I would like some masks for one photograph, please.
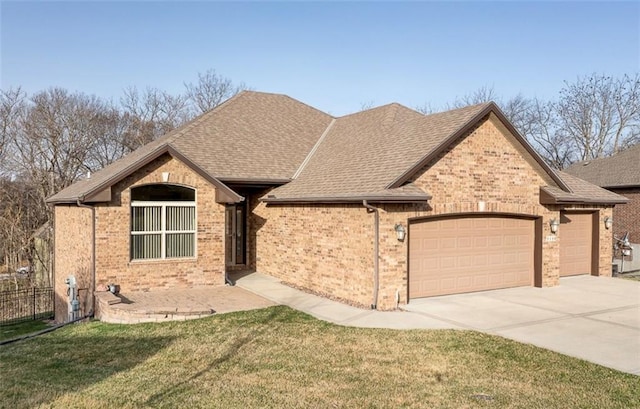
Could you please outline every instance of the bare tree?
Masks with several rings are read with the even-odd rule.
[[[417,106],[414,107],[414,110],[421,113],[425,115],[431,114],[437,111],[429,102],[425,102],[424,104]]]
[[[640,133],[640,75],[631,76],[627,75],[617,78],[594,74],[588,77],[580,78],[574,83],[565,83],[565,87],[561,90],[557,110],[560,130],[571,140],[578,160],[586,160],[610,155],[619,151],[621,147],[638,141]]]
[[[11,180],[7,178],[0,178],[0,196],[2,200],[0,204],[0,255],[6,270],[13,273],[25,263],[31,263],[33,256],[33,248],[31,244],[31,236],[34,230],[44,223],[45,215],[41,214],[36,210],[38,199],[36,190],[21,180]],[[49,277],[48,265],[47,270],[42,272],[41,277],[29,276],[33,280],[37,279],[41,282],[47,282]]]
[[[571,140],[564,133],[559,130],[558,125],[559,120],[557,112],[557,108],[556,103],[534,99],[529,106],[525,114],[525,118],[521,124],[521,132],[536,149],[547,162],[551,166],[558,169],[563,169],[575,160],[575,150]]]
[[[217,74],[215,70],[208,70],[204,73],[198,73],[198,79],[196,83],[184,83],[186,90],[186,98],[192,103],[195,113],[193,114],[198,115],[213,109],[227,99],[248,88],[243,82],[238,85],[234,85],[230,79]]]
[[[447,109],[454,109],[464,107],[466,106],[479,104],[492,101],[497,102],[501,100],[493,86],[487,86],[485,85],[472,92],[465,95],[461,97],[456,97],[453,103],[447,105]]]
[[[97,113],[95,124],[96,130],[96,138],[87,160],[86,166],[92,171],[96,171],[114,162],[131,151],[128,145],[130,132],[133,132],[132,116],[122,112],[115,107],[105,105],[101,111]]]
[[[19,88],[0,91],[0,175],[7,171],[6,167],[6,157],[10,142],[15,139],[20,127],[20,124],[26,112],[26,94]]]
[[[375,107],[375,101],[373,100],[368,100],[368,101],[360,103],[360,111],[363,111],[371,109]]]
[[[146,88],[142,93],[135,87],[130,87],[124,90],[124,95],[120,101],[123,111],[123,120],[129,125],[122,143],[128,151],[132,151],[145,144],[167,133],[186,121],[190,118],[187,101],[185,97],[179,95],[175,96],[155,88]]]

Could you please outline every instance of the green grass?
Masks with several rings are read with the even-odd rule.
[[[30,407],[217,408],[379,408],[402,407],[469,408],[633,408],[640,402],[640,378],[535,347],[472,331],[401,331],[351,328],[328,324],[286,307],[279,306],[266,309],[222,315],[194,321],[157,324],[117,325],[96,322],[69,326],[37,338],[0,347],[0,407],[23,408]]]
[[[39,331],[48,327],[48,325],[46,322],[39,320],[32,321],[34,320],[20,323],[3,326],[0,326],[0,341],[14,338]]]

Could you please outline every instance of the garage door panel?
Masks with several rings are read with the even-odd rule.
[[[503,217],[467,217],[444,219],[415,223],[410,226],[410,298],[459,293],[509,287],[531,285],[533,281],[534,220]],[[429,248],[418,249],[414,242],[420,243],[426,240],[430,242]]]
[[[593,217],[591,213],[562,213],[560,220],[560,227],[558,233],[560,244],[560,276],[568,276],[584,274],[590,274],[592,266],[592,239]]]

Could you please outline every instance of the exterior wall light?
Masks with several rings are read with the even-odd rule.
[[[401,224],[396,224],[394,227],[395,233],[396,231],[398,241],[404,241],[406,235],[406,231],[403,225]]]
[[[560,222],[555,218],[554,218],[550,220],[550,229],[553,234],[557,233]]]
[[[604,225],[607,230],[611,229],[613,223],[612,218],[607,216],[604,220]]]
[[[162,172],[162,181],[166,183],[167,182],[169,181],[170,172]]]

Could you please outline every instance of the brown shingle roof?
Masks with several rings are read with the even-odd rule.
[[[524,145],[557,185],[546,187],[546,194],[554,203],[562,200],[604,203],[618,203],[621,197],[567,175],[557,174],[549,168],[508,123],[495,104],[487,103],[425,116],[401,105],[395,103],[339,118],[335,118],[284,95],[250,92],[243,92],[203,115],[95,173],[91,178],[77,182],[48,199],[49,203],[61,203],[87,200],[163,154],[169,154],[184,162],[217,187],[230,202],[243,199],[222,182],[243,181],[271,181],[277,184],[290,182],[273,190],[264,199],[269,202],[305,201],[310,202],[337,202],[357,200],[419,202],[430,200],[430,195],[409,182],[411,176],[429,160],[487,115],[494,113]]]
[[[421,192],[418,188],[394,189],[387,189],[398,177],[421,161],[425,154],[432,151],[444,140],[466,124],[487,106],[487,103],[427,116],[395,103],[335,119],[336,120],[295,180],[272,191],[266,201],[292,199],[315,198],[366,197],[387,195],[392,192],[398,196],[405,195],[426,198],[430,197],[427,192]]]
[[[329,115],[284,95],[244,91],[216,108],[162,137],[144,146],[92,175],[90,179],[81,180],[49,198],[49,202],[74,202],[111,185],[165,152],[177,154],[213,182],[224,178],[274,180],[289,180],[333,118]]]
[[[590,160],[581,162],[574,164],[565,170],[565,172],[605,188],[620,187],[629,187],[640,186],[640,144],[637,144],[632,147],[618,153],[610,157]]]
[[[572,192],[567,192],[557,187],[547,186],[541,188],[550,196],[552,200],[542,197],[541,202],[545,204],[567,204],[576,203],[599,204],[620,204],[628,202],[627,198],[609,191],[565,172],[556,171],[565,182]]]

